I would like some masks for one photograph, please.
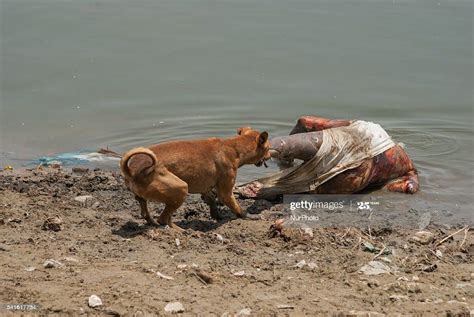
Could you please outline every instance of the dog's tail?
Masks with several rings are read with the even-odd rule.
[[[151,171],[157,164],[157,158],[156,156],[150,149],[142,147],[138,147],[131,150],[124,154],[120,162],[120,168],[123,176],[129,178],[133,177],[131,173],[130,169],[128,165],[130,159],[135,155],[140,154],[144,154],[150,157],[152,161],[152,166],[148,168]]]

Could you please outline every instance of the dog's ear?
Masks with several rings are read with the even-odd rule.
[[[237,129],[237,133],[238,135],[242,135],[245,134],[246,130],[247,131],[252,129],[249,127],[241,127]]]
[[[268,139],[268,132],[264,131],[265,132],[260,133],[259,138],[259,144],[264,144]]]

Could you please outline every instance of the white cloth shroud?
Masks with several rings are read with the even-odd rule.
[[[345,171],[360,166],[365,160],[376,156],[395,146],[395,144],[385,130],[377,123],[355,120],[348,126],[339,127],[323,130],[323,136],[320,148],[314,157],[310,160],[302,164],[259,179],[249,183],[256,185],[259,189],[257,196],[262,198],[269,197],[280,194],[289,194],[309,192],[315,191],[317,187]],[[248,184],[243,184],[243,188]]]

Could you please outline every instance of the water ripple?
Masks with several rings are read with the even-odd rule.
[[[460,148],[459,141],[453,136],[438,132],[422,131],[406,128],[400,128],[398,129],[390,129],[389,132],[394,139],[402,142],[409,148],[416,149],[417,157],[428,157],[446,155],[456,153]]]

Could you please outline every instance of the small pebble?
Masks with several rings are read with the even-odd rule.
[[[49,259],[45,261],[43,265],[45,269],[46,268],[57,268],[62,267],[65,265],[60,262],[56,260],[52,259]]]
[[[251,309],[249,308],[244,308],[240,310],[237,314],[237,316],[250,316],[251,314]]]
[[[318,267],[316,263],[312,262],[308,263],[307,265],[310,270],[313,270],[317,268]]]
[[[304,228],[302,229],[304,234],[312,238],[314,236],[313,229],[311,228],[305,227],[307,228]]]
[[[166,305],[164,309],[166,311],[164,312],[175,313],[180,313],[184,312],[184,306],[179,302],[171,302]]]
[[[435,238],[434,234],[428,231],[419,231],[410,239],[421,244],[427,244],[431,243],[434,239]]]
[[[216,234],[216,239],[220,241],[220,242],[224,242],[224,237],[217,233]]]
[[[46,219],[42,226],[42,230],[48,230],[56,232],[61,231],[62,219],[58,216],[53,216],[55,217],[50,217]]]
[[[96,203],[92,204],[91,208],[93,209],[97,209],[100,205],[100,203],[98,202],[94,202]]]
[[[94,197],[90,195],[85,195],[81,196],[78,196],[74,198],[74,200],[79,202],[81,203],[85,203],[89,200],[95,199],[94,198]]]
[[[91,295],[88,300],[88,305],[93,308],[98,307],[103,305],[102,300],[96,295]]]
[[[306,261],[305,260],[301,260],[301,261],[294,265],[294,267],[302,269],[300,268],[302,268],[306,265]]]

